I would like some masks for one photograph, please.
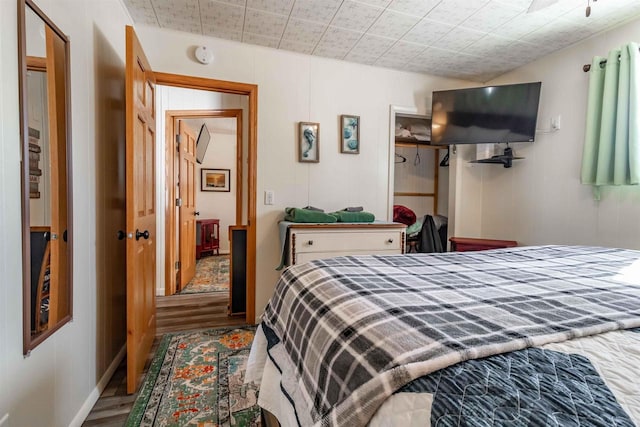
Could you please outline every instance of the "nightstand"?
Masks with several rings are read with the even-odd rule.
[[[212,256],[214,251],[219,255],[219,219],[204,219],[196,221],[196,259],[200,259],[203,253],[211,253]]]

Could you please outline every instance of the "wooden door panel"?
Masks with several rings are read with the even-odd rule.
[[[179,244],[180,258],[179,285],[181,289],[195,276],[195,248],[196,240],[195,236],[196,218],[195,192],[196,162],[196,133],[181,119],[178,123],[178,132],[180,136],[179,153],[179,162],[180,166],[178,179],[179,183],[179,196],[182,200],[182,204],[179,210],[180,232]]]
[[[155,246],[156,227],[155,208],[155,125],[154,110],[155,78],[132,27],[126,26],[126,125],[127,129],[126,168],[127,256],[127,393],[134,393],[140,382],[146,360],[155,336],[155,273],[156,269]]]

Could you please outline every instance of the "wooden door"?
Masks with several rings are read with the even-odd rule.
[[[126,77],[125,81],[126,113],[126,181],[127,253],[127,393],[134,393],[141,379],[145,363],[155,336],[156,325],[155,294],[156,252],[155,173],[155,114],[154,110],[155,86],[155,77],[145,56],[139,41],[132,27],[126,26]]]
[[[45,25],[48,114],[50,168],[50,201],[51,207],[50,262],[53,267],[50,271],[49,317],[48,322],[51,329],[59,320],[70,313],[70,299],[67,266],[67,243],[68,239],[67,232],[68,225],[67,216],[67,145],[65,73],[65,42],[49,27]]]
[[[179,196],[181,203],[179,210],[179,221],[180,225],[179,240],[180,265],[178,286],[180,290],[194,278],[196,258],[195,254],[196,240],[196,208],[195,204],[196,184],[196,137],[194,131],[182,120],[178,120],[178,127],[179,142],[178,146],[179,158],[179,173],[178,180]]]

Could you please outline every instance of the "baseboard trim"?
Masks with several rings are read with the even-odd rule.
[[[96,386],[89,395],[80,409],[69,425],[69,427],[81,427],[81,426],[91,411],[91,410],[108,384],[114,373],[126,354],[126,344],[122,346],[122,347],[98,382]],[[0,425],[3,423],[0,420]]]

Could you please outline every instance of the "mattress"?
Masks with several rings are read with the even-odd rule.
[[[607,425],[632,426],[638,419],[637,369],[640,310],[640,252],[610,248],[549,246],[462,253],[343,257],[295,266],[285,270],[267,307],[253,347],[246,379],[261,381],[260,405],[278,417],[283,425],[425,425],[425,419],[438,426],[463,425]]]

